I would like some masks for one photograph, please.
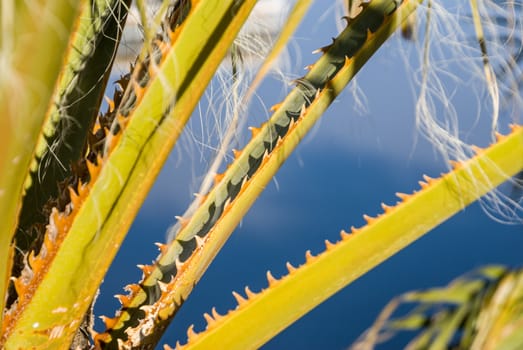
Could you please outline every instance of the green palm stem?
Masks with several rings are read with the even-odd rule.
[[[58,185],[72,175],[72,166],[80,167],[79,160],[85,156],[87,141],[97,137],[90,133],[99,109],[115,56],[130,1],[113,0],[111,2],[100,0],[82,8],[79,23],[72,37],[59,81],[51,98],[52,102],[45,116],[45,123],[39,136],[28,177],[25,184],[25,191],[15,239],[17,251],[13,275],[18,277],[23,266],[23,256],[30,250],[39,251],[43,240],[43,227],[48,224],[49,213],[42,209],[50,199],[55,201],[57,207],[63,210]]]
[[[0,79],[0,151],[0,210],[3,220],[0,230],[0,310],[4,309],[4,300],[11,269],[11,259],[13,255],[11,241],[15,233],[23,190],[24,182],[35,147],[37,136],[41,130],[52,89],[59,74],[69,37],[79,8],[86,5],[88,1],[47,0],[28,1],[4,0],[1,4],[1,27],[0,46],[2,54],[2,72]],[[4,314],[0,314],[1,321]]]

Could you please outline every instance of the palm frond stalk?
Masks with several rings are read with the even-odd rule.
[[[0,211],[5,217],[0,234],[1,347],[7,349],[124,349],[153,348],[229,236],[290,154],[367,61],[415,11],[423,0],[377,0],[347,3],[352,15],[345,18],[348,23],[332,43],[317,50],[320,56],[282,102],[273,106],[271,119],[258,128],[251,128],[253,138],[238,152],[224,174],[216,175],[214,186],[203,196],[190,216],[182,219],[170,243],[157,244],[161,252],[153,265],[140,265],[143,275],[140,281],[125,287],[129,294],[117,296],[122,305],[114,318],[102,317],[106,328],[99,334],[92,330],[92,306],[101,283],[146,196],[206,88],[226,55],[231,55],[235,71],[238,55],[234,41],[257,1],[253,0],[176,0],[159,2],[152,19],[145,16],[145,2],[137,1],[145,42],[129,72],[118,78],[112,99],[106,98],[105,112],[101,110],[102,100],[131,5],[131,0],[85,0],[74,4],[67,0],[19,2],[8,0],[1,3],[1,62],[3,70],[0,86]],[[384,213],[377,218],[366,217],[367,226],[344,233],[339,244],[326,243],[326,251],[315,257],[307,252],[305,264],[297,269],[288,264],[289,276],[277,281],[268,273],[269,288],[258,294],[246,289],[247,298],[235,293],[239,307],[225,316],[207,314],[208,330],[198,336],[190,327],[187,347],[241,349],[259,347],[328,297],[523,169],[523,128],[513,124],[511,132],[466,161],[455,162],[453,170],[438,179],[425,178],[420,191],[410,195],[399,195],[402,202],[395,206],[383,205]],[[248,101],[311,1],[298,0],[281,35],[246,95]],[[489,332],[503,327],[507,314],[500,313],[504,318],[492,321]],[[485,74],[494,74],[486,59]]]

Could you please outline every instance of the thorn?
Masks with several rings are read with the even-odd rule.
[[[345,230],[341,230],[340,233],[341,239],[343,240],[347,239],[351,237],[351,234],[346,232]]]
[[[143,271],[146,266],[147,265],[140,264],[135,265],[141,270]]]
[[[220,174],[215,174],[214,180],[215,184],[216,185],[220,183],[224,177],[224,173]]]
[[[152,314],[155,309],[156,304],[150,305],[145,304],[145,305],[140,306],[139,309],[145,312],[146,315],[148,315]]]
[[[96,335],[96,339],[94,339],[97,344],[104,343],[108,343],[111,341],[111,337],[108,333],[104,332],[105,333],[99,333]]]
[[[347,26],[351,24],[352,20],[353,19],[348,16],[342,16],[341,18],[346,21],[346,24]]]
[[[455,170],[460,168],[462,164],[461,162],[453,160],[449,160],[449,163],[454,170],[455,168]]]
[[[109,329],[113,329],[114,327],[117,323],[119,318],[118,317],[112,318],[111,318],[104,316],[100,316],[100,318],[104,323],[106,328]]]
[[[34,251],[32,251],[29,253],[28,260],[29,266],[34,269],[34,268],[38,263],[37,259],[38,259],[35,255]]]
[[[496,141],[499,142],[505,138],[506,136],[496,131],[495,130],[494,136],[495,134]]]
[[[360,229],[362,228],[356,228],[355,226],[351,226],[351,230],[350,234],[354,234],[362,230]]]
[[[328,45],[321,47],[320,48],[313,51],[312,52],[314,55],[318,53],[326,53],[332,46],[336,40],[336,38],[332,38],[332,43]]]
[[[103,163],[103,158],[99,153],[96,158],[97,172],[97,173],[101,170],[101,166]],[[104,128],[106,129],[108,128]],[[104,130],[106,131],[108,130]]]
[[[218,320],[224,317],[218,313],[215,307],[213,307],[211,311],[212,315],[212,317],[216,320]]]
[[[14,285],[16,291],[18,295],[23,295],[25,286],[23,283],[21,278],[18,278],[12,277],[12,281]]]
[[[197,198],[199,198],[200,205],[201,204],[203,204],[208,197],[208,194],[196,194]]]
[[[313,50],[311,53],[314,54],[324,53],[325,51],[325,47],[321,47],[321,48]]]
[[[428,184],[432,184],[435,180],[436,182],[436,179],[432,178],[427,175],[423,175],[423,177],[424,181]]]
[[[104,98],[106,102],[108,105],[108,109],[110,112],[114,111],[115,105],[114,101],[107,96],[104,95]]]
[[[87,159],[86,164],[90,178],[90,183],[97,177],[101,168],[97,165],[88,160]],[[102,164],[100,163],[99,163],[97,164]]]
[[[74,189],[70,186],[69,185],[68,189],[72,206],[73,206],[73,209],[77,209],[80,201],[79,196]]]
[[[248,181],[249,180],[248,176],[244,176],[242,180],[242,182],[240,188],[241,189],[243,189],[245,185]]]
[[[427,189],[425,188],[429,187],[429,184],[423,181],[418,181],[418,183],[422,189]]]
[[[271,112],[273,112],[280,108],[280,105],[281,107],[282,103],[276,103],[278,104],[274,104],[269,110]]]
[[[260,128],[252,127],[247,128],[251,131],[252,137],[253,138],[255,138],[259,133],[261,129]]]
[[[54,221],[54,222],[56,226],[61,219],[62,217],[62,215],[55,206],[51,210],[50,220]]]
[[[224,213],[228,211],[230,208],[231,203],[232,201],[230,197],[228,198],[227,198],[223,205],[224,211]]]
[[[510,125],[509,123],[509,127],[511,130],[511,132],[514,132],[523,127],[520,125],[515,124],[511,123]]]
[[[187,219],[182,216],[175,216],[175,218],[179,223],[181,228],[183,228],[188,224],[189,220],[190,219]]]
[[[286,265],[287,269],[289,273],[290,274],[292,274],[295,270],[296,272],[296,268],[291,264],[289,263],[291,262],[287,262]]]
[[[247,299],[251,299],[257,295],[257,293],[252,292],[249,288],[248,286],[245,287],[245,291],[247,298]]]
[[[194,340],[197,336],[198,335],[194,330],[194,324],[190,325],[187,331],[188,340],[190,341]]]
[[[158,248],[162,255],[165,255],[167,253],[168,249],[168,245],[166,244],[161,243],[157,242],[155,243],[154,243]]]
[[[156,282],[162,293],[165,293],[169,291],[169,283],[165,283],[161,281],[157,280]]]
[[[306,262],[307,263],[311,262],[315,257],[312,255],[310,250],[307,250],[305,254]]]
[[[130,303],[131,299],[131,297],[126,295],[117,294],[113,296],[116,298],[117,298],[120,303],[123,307],[127,307]]]
[[[397,191],[396,196],[399,198],[403,201],[404,201],[408,200],[411,196],[411,195],[399,192],[398,193]]]
[[[267,160],[266,159],[269,157],[270,153],[269,155],[269,150],[267,149],[266,148],[263,154],[262,163],[262,165],[266,163],[263,162]],[[277,143],[279,141],[278,139]]]
[[[129,284],[124,287],[124,290],[129,292],[131,294],[135,294],[142,290],[139,284]]]
[[[394,208],[393,206],[389,206],[384,203],[381,203],[381,206],[384,211],[384,213],[388,213]]]
[[[63,228],[63,223],[59,222],[60,226],[57,226],[57,227],[56,231],[48,230],[49,234],[48,236],[44,237],[43,247],[45,248],[45,252],[50,252],[57,247],[53,244],[55,243],[51,240],[51,234],[55,235],[52,237],[53,241],[57,236],[59,231],[62,232],[64,227]],[[39,254],[34,256],[34,259],[32,259],[33,263],[34,264],[30,266],[35,270],[41,266],[42,264],[41,260],[45,257],[46,253],[42,253],[42,248]],[[30,253],[34,255],[34,252]]]
[[[207,323],[207,329],[209,329],[212,325],[216,323],[216,321],[210,314],[206,313],[204,313],[203,316]]]
[[[289,124],[289,128],[287,129],[291,130],[293,129],[296,123],[297,122],[293,120],[295,119],[291,119]]]
[[[484,149],[475,145],[472,145],[470,146],[472,150],[475,154],[480,154],[483,150]]]
[[[233,154],[235,159],[238,159],[240,156],[242,152],[241,150],[233,149],[232,150]]]
[[[238,293],[234,291],[232,293],[237,302],[240,307],[246,303],[248,301]]]
[[[146,278],[151,275],[151,273],[155,270],[155,266],[153,265],[146,265],[138,264],[137,266],[143,273],[145,278]]]
[[[371,224],[377,220],[377,218],[372,217],[365,214],[363,216],[364,220],[368,223],[366,224]]]
[[[328,251],[334,247],[336,245],[330,242],[330,241],[326,239],[325,242],[326,250]]]
[[[312,69],[314,65],[312,64],[310,65],[308,65],[303,68],[306,70],[311,70]]]
[[[278,135],[277,137],[276,146],[280,145],[283,139],[282,136]]]
[[[307,110],[307,108],[305,104],[303,104],[300,111],[300,115],[299,119],[300,119],[306,114]],[[320,92],[319,88],[318,91],[316,93],[316,98],[317,98]]]
[[[84,198],[88,193],[91,185],[88,184],[90,183],[83,183],[80,179],[78,182],[78,186],[77,190],[78,194],[81,198]]]
[[[195,237],[197,245],[198,248],[203,246],[205,242],[205,238],[203,238],[197,235],[195,235]]]
[[[278,281],[272,274],[269,269],[266,274],[268,282],[269,287],[271,287],[275,285]]]
[[[184,265],[180,260],[181,259],[177,258],[175,259],[175,263],[177,270],[178,271],[182,269]]]
[[[177,342],[176,348],[173,348],[166,344],[163,345],[163,350],[176,350],[174,349],[179,348],[178,344],[179,345]]]

